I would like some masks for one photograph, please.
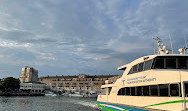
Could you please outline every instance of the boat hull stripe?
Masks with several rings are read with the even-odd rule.
[[[111,104],[99,102],[96,102],[97,106],[101,109],[105,111],[129,111],[129,110],[134,111],[147,111],[149,110],[138,109],[124,106],[122,106]],[[122,110],[120,110],[120,109],[121,109]]]
[[[122,106],[111,104],[99,102],[96,102],[97,105],[103,109],[107,111],[114,111],[114,108],[117,110],[123,111],[124,110],[125,111],[149,111],[147,110],[138,109],[129,107]],[[147,108],[148,107],[161,105],[170,104],[178,103],[182,103],[185,101],[183,100],[179,100],[177,101],[173,101],[160,103],[151,105],[143,106],[143,108]],[[188,100],[186,100],[186,103],[188,103]],[[119,110],[121,109],[119,108],[123,109],[123,110]]]

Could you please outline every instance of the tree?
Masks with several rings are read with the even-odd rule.
[[[0,91],[4,91],[4,88],[2,84],[4,82],[0,81]]]
[[[19,79],[17,79],[12,77],[8,77],[6,78],[5,78],[2,84],[2,85],[5,89],[6,90],[14,90],[19,89],[20,85],[20,83]]]

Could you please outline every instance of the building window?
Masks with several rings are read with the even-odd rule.
[[[99,85],[99,83],[94,83],[94,85]]]
[[[73,85],[77,85],[77,83],[73,83]]]

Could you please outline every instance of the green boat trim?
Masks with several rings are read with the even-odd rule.
[[[143,108],[151,107],[152,106],[156,106],[168,104],[181,103],[185,102],[184,100],[179,100],[177,101],[173,101],[160,103],[151,105],[144,106]],[[117,110],[112,110],[108,108],[107,108],[104,106],[103,106],[96,102],[97,106],[107,111],[115,111]],[[122,110],[123,111],[129,111],[134,109],[136,108],[130,108],[132,109]],[[188,103],[188,100],[187,101],[186,99],[186,103]]]

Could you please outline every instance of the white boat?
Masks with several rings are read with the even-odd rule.
[[[66,92],[61,95],[63,96],[69,96],[69,94],[72,94],[70,92]]]
[[[79,92],[75,92],[71,94],[68,95],[71,97],[82,97],[84,96],[79,93]]]
[[[46,96],[56,96],[58,95],[53,93],[53,92],[49,92],[44,95]]]
[[[89,97],[94,98],[96,98],[98,95],[96,91],[90,91],[89,93]]]
[[[54,97],[58,95],[56,94],[45,94],[45,96],[53,96]]]
[[[178,111],[187,110],[188,106],[187,101],[188,103],[188,55],[184,53],[186,52],[187,48],[179,49],[180,54],[167,54],[169,53],[165,46],[159,38],[155,38],[158,42],[157,50],[157,54],[145,56],[135,60],[128,64],[122,66],[117,69],[125,71],[124,72],[121,78],[117,79],[115,83],[110,84],[108,80],[104,82],[106,84],[101,86],[101,93],[98,97],[96,105],[102,110],[109,111],[114,110],[135,111],[139,110],[140,111],[145,110],[143,111],[150,110],[161,110]]]

